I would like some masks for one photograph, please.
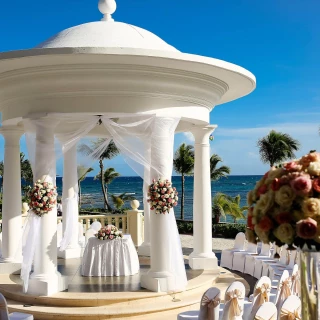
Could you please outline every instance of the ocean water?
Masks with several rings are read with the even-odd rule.
[[[246,205],[246,194],[254,187],[256,182],[262,177],[260,176],[249,175],[251,176],[230,176],[211,183],[212,197],[216,192],[221,192],[233,196],[240,194],[241,198],[241,205]],[[142,194],[143,180],[139,177],[118,177],[110,184],[108,192],[112,194],[130,193],[138,200],[140,201],[140,209],[143,210],[143,192]],[[94,177],[88,177],[81,183],[82,195],[82,207],[85,208],[103,207],[103,198],[100,183],[100,181],[92,179]],[[185,207],[184,212],[186,220],[192,220],[193,216],[193,177],[191,176],[185,178]],[[172,177],[172,182],[181,197],[181,177],[179,176]],[[58,192],[61,193],[62,189],[62,178],[57,176],[57,182]],[[175,212],[176,218],[180,219],[180,203],[175,208]],[[226,222],[234,222],[231,218],[227,216]],[[130,207],[130,203],[126,203],[124,207]],[[239,220],[242,224],[244,221]]]

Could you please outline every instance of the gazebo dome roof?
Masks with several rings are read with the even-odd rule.
[[[62,31],[37,46],[36,48],[74,48],[78,47],[109,48],[123,48],[144,49],[162,51],[178,52],[179,51],[154,34],[144,29],[125,23],[112,21],[109,20],[82,24]]]

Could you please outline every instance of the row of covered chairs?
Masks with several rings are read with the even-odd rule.
[[[222,302],[220,289],[214,287],[207,290],[203,295],[200,304],[200,309],[195,311],[189,311],[178,314],[177,320],[193,320],[197,319],[202,320],[265,320],[300,319],[301,306],[301,302],[299,297],[291,292],[289,281],[289,275],[286,269],[280,278],[276,287],[273,286],[273,283],[269,277],[264,276],[259,279],[256,284],[252,295],[248,298],[245,297],[245,287],[241,282],[237,281],[231,284],[226,291]]]
[[[14,312],[9,314],[5,297],[0,293],[0,320],[32,320],[34,319],[33,315],[25,313]]]

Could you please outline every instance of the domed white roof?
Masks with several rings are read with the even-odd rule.
[[[40,44],[35,48],[79,48],[83,47],[104,48],[130,48],[177,52],[179,51],[154,34],[146,30],[129,24],[112,21],[100,21],[98,22],[93,22],[80,25],[64,30]]]

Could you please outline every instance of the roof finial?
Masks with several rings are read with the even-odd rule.
[[[114,21],[114,20],[111,15],[116,11],[117,6],[115,0],[99,0],[98,6],[99,10],[104,16],[101,20],[104,21]]]

